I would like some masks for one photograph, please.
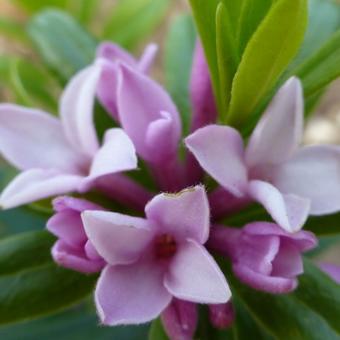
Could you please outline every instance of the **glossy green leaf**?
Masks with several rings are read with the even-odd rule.
[[[56,98],[60,90],[57,82],[44,70],[40,67],[28,61],[15,58],[12,58],[9,66],[9,80],[13,91],[17,98],[17,102],[26,106],[34,107],[38,107],[45,110],[56,113],[58,105]]]
[[[28,33],[48,67],[55,71],[62,80],[66,81],[79,70],[91,63],[94,57],[96,45],[94,38],[89,35],[70,15],[64,12],[56,10],[44,10],[32,18],[28,26]]]
[[[151,326],[149,331],[148,340],[167,340],[169,339],[165,332],[160,318],[158,318],[151,323]]]
[[[25,320],[29,320],[64,309],[80,301],[93,292],[96,276],[87,276],[57,267],[55,264],[45,266],[11,275],[0,276],[0,324],[6,324]]]
[[[0,339],[15,340],[21,339],[30,340],[44,339],[53,340],[91,340],[95,339],[102,340],[138,340],[147,339],[149,325],[145,324],[137,326],[105,327],[99,325],[98,317],[95,312],[85,306],[81,306],[56,315],[51,316],[28,322],[2,327],[0,327]]]
[[[204,48],[212,79],[215,96],[217,99],[217,104],[220,111],[222,110],[220,94],[220,87],[219,72],[217,62],[216,37],[216,13],[219,0],[190,0],[190,4],[193,12],[194,17],[199,34],[201,40]]]
[[[272,89],[285,69],[297,52],[302,42],[307,22],[307,0],[278,0],[271,8],[267,15],[251,38],[246,48],[237,72],[234,79],[232,89],[232,95],[229,113],[227,117],[225,117],[228,124],[236,126],[242,126],[253,113],[257,107],[263,101],[265,97]]]
[[[321,49],[307,60],[299,67],[291,72],[301,78],[304,88],[304,92],[306,97],[312,96],[321,90],[340,75],[340,30],[333,34],[332,38],[325,43]]]
[[[274,0],[243,0],[238,27],[237,38],[238,36],[238,49],[241,56],[245,49],[248,42],[266,15],[272,4]]]
[[[300,276],[298,289],[294,292],[294,296],[322,316],[334,330],[336,330],[340,338],[340,325],[339,321],[340,313],[340,286],[327,275],[324,273],[308,260],[304,260],[304,275]]]
[[[193,53],[195,47],[196,35],[195,28],[193,24],[192,17],[188,15],[181,15],[175,19],[171,26],[166,40],[165,51],[165,83],[167,88],[178,108],[181,114],[183,125],[184,135],[187,135],[189,131],[191,108],[189,94],[189,82],[191,73]]]
[[[25,270],[45,265],[51,262],[52,260],[50,252],[55,239],[51,234],[46,231],[32,231],[9,237],[0,239],[0,276],[16,273]]]
[[[221,104],[220,115],[225,116],[227,113],[230,100],[230,95],[233,79],[237,69],[240,59],[238,48],[237,34],[236,27],[233,27],[231,18],[231,14],[226,6],[222,2],[218,6],[216,14],[216,37],[217,61],[219,76],[219,93]]]
[[[109,20],[102,34],[102,38],[112,40],[129,49],[134,48],[139,42],[147,37],[154,29],[159,24],[160,24],[166,13],[170,4],[170,0],[120,0],[117,5],[113,8],[112,15],[109,16]]]

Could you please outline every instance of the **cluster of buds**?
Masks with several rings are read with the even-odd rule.
[[[166,331],[171,339],[192,339],[197,323],[197,304],[208,304],[211,323],[218,328],[228,327],[234,319],[231,290],[213,255],[218,253],[231,263],[235,276],[254,289],[276,294],[292,292],[298,285],[297,276],[303,273],[302,253],[316,247],[317,239],[311,232],[301,230],[309,215],[329,214],[340,210],[340,148],[335,146],[300,146],[303,130],[303,92],[298,78],[290,78],[279,90],[260,119],[245,146],[239,131],[229,126],[217,125],[217,113],[208,68],[201,45],[197,44],[193,65],[191,84],[192,120],[190,136],[182,136],[181,118],[175,105],[165,90],[148,75],[157,49],[154,45],[148,46],[139,61],[114,44],[104,43],[99,46],[94,62],[71,79],[60,99],[60,119],[41,111],[8,104],[0,104],[0,152],[7,161],[21,171],[1,194],[0,203],[3,208],[10,208],[47,198],[75,193],[79,196],[94,190],[125,207],[136,211],[134,216],[111,211],[85,199],[66,196],[56,197],[53,202],[55,213],[47,223],[47,229],[58,238],[52,250],[53,259],[61,266],[85,273],[101,272],[95,291],[95,302],[101,322],[106,325],[136,324],[148,322],[160,316]],[[261,204],[274,222],[255,221],[241,228],[223,225],[223,218],[235,214],[253,202]],[[98,99],[117,127],[108,129],[100,142],[94,123],[94,103]],[[158,193],[130,177],[128,171],[137,170],[139,157],[147,165]],[[203,185],[207,174],[219,185],[211,192]],[[183,140],[186,147],[186,159],[179,158],[179,150]]]

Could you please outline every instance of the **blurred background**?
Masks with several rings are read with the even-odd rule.
[[[194,32],[189,29],[184,32],[176,30],[172,25],[175,20],[186,20],[184,14],[188,12],[189,8],[186,0],[55,0],[48,1],[31,0],[0,0],[0,102],[8,101],[34,107],[38,107],[57,115],[58,97],[67,79],[79,69],[91,62],[96,43],[103,40],[115,41],[134,53],[138,55],[147,42],[157,42],[160,46],[157,62],[153,71],[156,78],[162,82],[166,82],[163,70],[166,63],[163,52],[167,47],[166,37],[170,34],[177,38],[178,48],[182,47],[180,41],[183,34],[192,34],[194,43]],[[65,335],[63,339],[79,339],[92,338],[98,335],[96,328],[96,317],[90,313],[80,316],[77,309],[66,313],[18,326],[0,328],[0,339],[33,339],[42,338],[57,339],[58,334],[50,335],[55,331]],[[304,141],[306,144],[321,143],[329,143],[340,144],[340,80],[336,80],[328,88],[316,106],[306,126]],[[0,236],[35,229],[43,228],[46,218],[26,208],[0,213]],[[340,263],[340,250],[338,244],[319,255],[319,259]],[[0,160],[0,190],[13,174],[13,170]],[[66,12],[61,15],[46,11],[46,7],[53,7]],[[100,333],[100,339],[113,338],[110,329]],[[123,331],[115,334],[115,338],[128,339],[129,335]],[[82,332],[65,336],[70,329],[82,328]],[[146,329],[140,328],[140,338],[145,338]],[[51,42],[60,49],[51,51]],[[73,41],[81,42],[80,46],[72,44]],[[59,330],[62,322],[63,328]]]

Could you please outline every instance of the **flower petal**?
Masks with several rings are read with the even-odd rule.
[[[149,44],[145,49],[138,63],[137,69],[141,72],[143,73],[147,73],[149,70],[155,59],[156,55],[158,51],[158,47],[157,44]]]
[[[98,177],[124,171],[136,169],[137,167],[137,158],[134,146],[126,133],[122,129],[117,128],[108,130],[105,134],[103,146],[99,149],[94,157],[91,167],[89,178],[94,179]]]
[[[274,184],[281,192],[294,194],[311,200],[311,214],[316,215],[330,214],[340,210],[340,148],[337,146],[327,146],[312,146],[304,147],[296,153],[295,157],[279,167],[273,181]]]
[[[175,256],[170,264],[168,273],[165,275],[164,284],[171,294],[180,299],[193,302],[215,304],[227,302],[231,298],[231,293],[229,287],[225,278],[212,256],[206,250],[206,249],[194,241],[190,240],[180,246]]]
[[[238,131],[226,126],[211,125],[198,130],[185,139],[185,144],[194,155],[202,167],[222,186],[236,196],[243,196],[246,190],[247,178],[247,170],[244,161],[243,141]]]
[[[83,160],[70,146],[64,135],[62,127],[59,121],[53,116],[38,110],[25,108],[17,105],[9,104],[0,104],[0,152],[4,158],[20,170],[27,170],[33,168],[53,168],[66,171],[73,173],[79,172],[79,166]]]
[[[278,92],[257,125],[251,136],[246,152],[246,160],[248,167],[252,167],[265,164],[275,164],[280,163],[288,159],[297,148],[302,138],[303,128],[303,100],[302,87],[300,81],[296,78],[290,78]]]
[[[79,72],[71,79],[62,95],[60,103],[60,114],[66,135],[72,145],[85,155],[92,157],[96,152],[99,146],[99,144],[93,119],[93,114],[96,91],[102,69],[102,65],[98,62],[87,67]]]
[[[340,266],[329,263],[320,263],[319,265],[320,269],[321,269],[330,277],[337,283],[340,285]]]
[[[288,293],[292,291],[296,288],[298,283],[297,279],[285,278],[269,276],[260,274],[252,270],[248,267],[241,264],[233,264],[233,270],[235,274],[240,280],[242,282],[257,290],[268,292],[274,294],[281,294]]]
[[[69,245],[61,240],[58,240],[52,248],[52,256],[56,263],[57,263],[63,267],[74,270],[84,273],[93,273],[98,272],[105,266],[105,262],[101,259],[95,260],[91,260],[87,259],[83,249],[79,248],[74,248]]]
[[[123,62],[134,67],[137,67],[137,62],[132,56],[132,55],[123,49],[118,45],[111,42],[101,42],[97,48],[96,53],[96,57],[98,58],[102,58],[112,62]]]
[[[166,194],[164,193],[156,196],[147,204],[145,210],[148,220],[152,221],[154,226],[158,232],[168,232],[181,239],[191,238],[202,244],[208,240],[210,224],[209,211],[209,206],[206,193],[203,186],[197,186],[195,187],[189,188],[175,194]]]
[[[284,229],[288,232],[292,233],[300,230],[305,222],[308,216],[310,205],[310,200],[302,198],[298,196],[287,194],[288,195],[283,194],[271,184],[258,180],[254,180],[249,183],[248,193],[254,200],[262,204],[274,220],[276,222]]]
[[[171,296],[165,288],[162,281],[163,273],[162,268],[150,262],[144,261],[140,261],[130,265],[107,266],[103,271],[98,282],[95,293],[95,299],[98,312],[103,324],[111,326],[146,323],[157,317],[167,306],[171,300]]]
[[[171,145],[171,150],[160,150],[157,152],[166,153],[175,153],[181,132],[181,125],[178,112],[171,99],[164,89],[151,79],[121,63],[120,68],[120,73],[118,89],[118,108],[120,121],[122,126],[132,140],[139,154],[146,160],[150,161],[159,156],[154,152],[154,148],[150,148],[146,140],[146,135],[150,124],[158,119],[163,118],[161,112],[166,112],[170,115],[173,122],[172,132],[167,135],[159,135],[159,139],[156,143]]]
[[[34,169],[28,170],[18,175],[3,191],[0,198],[0,206],[5,209],[13,208],[17,206],[22,205],[50,197],[71,192],[76,191],[82,180],[82,177],[73,175],[63,174],[55,170]]]
[[[149,232],[146,220],[140,218],[127,216],[121,214],[102,211],[86,211],[82,214],[82,218],[86,234],[99,254],[111,265],[120,264],[127,264],[135,262],[141,255],[152,239],[153,233]]]

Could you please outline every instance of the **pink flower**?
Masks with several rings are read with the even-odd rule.
[[[60,109],[61,120],[41,111],[8,104],[0,104],[0,151],[3,157],[22,172],[9,184],[0,197],[0,204],[6,209],[56,195],[76,191],[87,191],[95,180],[103,176],[137,168],[137,159],[134,146],[129,138],[123,130],[118,128],[107,130],[102,147],[100,146],[93,120],[94,95],[101,70],[101,66],[96,64],[82,70],[71,80],[61,98]]]
[[[338,265],[323,262],[319,264],[320,269],[321,269],[331,278],[337,283],[340,284],[340,266]]]
[[[126,51],[117,45],[109,42],[105,42],[100,44],[97,50],[97,60],[102,60],[102,70],[97,89],[97,94],[98,98],[106,110],[117,120],[119,121],[117,109],[117,92],[119,63],[123,63],[143,73],[147,73],[153,61],[158,48],[154,43],[147,46],[142,56],[138,61]]]
[[[127,216],[122,214],[99,211],[86,211],[82,215],[86,233],[95,248],[108,264],[103,271],[96,286],[95,299],[98,312],[103,323],[108,325],[133,324],[147,322],[157,317],[169,304],[173,297],[182,300],[199,303],[224,303],[228,301],[231,293],[223,274],[212,257],[202,245],[207,241],[209,234],[209,207],[205,191],[202,186],[187,189],[177,194],[161,194],[153,198],[145,207],[146,219]]]
[[[117,94],[117,104],[120,124],[133,142],[140,157],[147,161],[151,167],[163,191],[175,191],[182,188],[182,176],[177,154],[179,143],[181,136],[181,122],[179,114],[175,105],[165,90],[154,81],[141,73],[124,64],[120,64],[120,69]]]
[[[257,222],[246,225],[243,229],[237,229],[221,226],[217,226],[212,229],[209,244],[211,248],[224,254],[231,258],[234,272],[237,277],[243,282],[255,289],[275,294],[282,293],[287,293],[295,289],[298,283],[297,276],[303,273],[303,265],[301,253],[313,249],[317,244],[317,239],[312,233],[305,231],[300,231],[294,234],[289,233],[283,230],[276,224],[264,222]]]
[[[98,272],[105,266],[105,262],[98,254],[86,236],[81,218],[81,213],[85,210],[99,210],[103,208],[85,200],[68,197],[58,197],[53,202],[54,210],[57,212],[47,221],[47,229],[58,238],[52,249],[52,256],[57,263],[62,266],[67,268],[86,273]]]
[[[262,204],[277,223],[287,231],[292,232],[299,230],[304,223],[309,213],[315,215],[329,214],[340,210],[340,148],[336,146],[308,146],[299,148],[303,131],[303,98],[301,85],[298,79],[292,77],[279,91],[256,126],[245,149],[243,145],[243,141],[238,131],[230,127],[213,125],[198,130],[186,139],[186,145],[193,153],[203,168],[225,189],[241,200],[254,200]]]

